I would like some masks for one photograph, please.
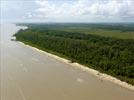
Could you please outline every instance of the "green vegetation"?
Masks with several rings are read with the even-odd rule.
[[[21,25],[25,25],[29,27],[31,27],[31,26],[35,28],[35,30],[38,29],[40,29],[40,31],[46,30],[47,29],[60,31],[73,32],[90,34],[103,36],[106,37],[112,37],[122,39],[134,39],[134,23],[110,23],[112,24],[108,23],[102,23],[94,24],[96,23],[88,24],[80,23],[78,24],[74,23],[70,23],[69,25],[69,23],[49,24],[43,24],[39,23],[41,24],[36,23],[39,25],[33,26],[33,24],[18,24]]]
[[[126,32],[132,32],[133,34],[134,31],[131,25],[129,26],[128,24],[123,26],[119,25],[113,25],[110,27],[109,25],[101,24],[96,25],[78,24],[26,24],[29,28],[27,29],[18,31],[15,35],[17,40],[18,40],[36,47],[43,50],[65,57],[69,59],[73,62],[77,62],[105,73],[109,74],[129,83],[134,84],[134,39],[119,39],[120,35],[116,35],[117,38],[105,37],[98,35],[83,33],[84,28],[82,31],[77,27],[86,28],[89,27],[89,28],[98,30],[108,31],[112,32],[110,34],[115,31]],[[74,29],[78,31],[73,31],[67,28],[76,27],[79,29]],[[133,38],[133,35],[130,37]],[[121,28],[124,27],[124,29]],[[123,33],[118,33],[121,34]]]

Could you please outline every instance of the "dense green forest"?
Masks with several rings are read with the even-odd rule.
[[[28,44],[36,47],[43,50],[65,57],[69,59],[73,62],[77,62],[81,64],[85,65],[89,67],[100,71],[109,74],[134,85],[134,39],[124,39],[117,37],[117,38],[101,36],[101,35],[92,34],[88,34],[82,31],[71,31],[68,27],[75,27],[76,30],[78,29],[79,30],[79,27],[83,27],[84,31],[84,27],[93,29],[100,29],[112,31],[115,30],[119,30],[123,32],[134,32],[133,24],[131,25],[127,24],[123,25],[117,24],[88,24],[20,24],[28,26],[28,29],[22,30],[23,29],[20,30],[14,35],[18,41],[21,41]]]

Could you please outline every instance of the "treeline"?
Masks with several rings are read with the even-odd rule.
[[[74,62],[77,62],[87,66],[98,70],[114,76],[129,83],[134,84],[134,40],[132,39],[127,40],[126,38],[125,40],[119,39],[102,37],[100,36],[87,34],[81,33],[68,32],[64,31],[50,29],[51,27],[42,29],[41,27],[43,27],[41,24],[39,29],[38,25],[32,25],[27,29],[18,31],[15,35],[17,39],[18,40],[39,48],[45,50],[49,50],[65,56]]]
[[[33,27],[32,28],[34,27],[36,29],[43,29],[41,30],[46,29],[56,29],[54,30],[59,29],[66,28],[64,29],[75,28],[79,28],[83,29],[87,28],[92,29],[97,29],[112,30],[119,30],[123,32],[134,32],[134,23],[45,23],[47,24],[41,23],[36,23],[36,25],[31,23],[27,24],[16,24],[19,25],[23,25],[21,26],[25,25],[29,27]]]

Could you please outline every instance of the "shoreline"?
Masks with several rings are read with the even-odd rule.
[[[27,46],[27,47],[37,51],[41,53],[43,53],[49,56],[50,57],[51,57],[60,61],[74,67],[79,69],[83,71],[91,74],[102,80],[104,80],[109,81],[122,87],[128,89],[132,91],[134,91],[134,86],[126,82],[120,80],[115,77],[112,76],[104,73],[102,73],[96,70],[80,64],[78,63],[70,63],[71,61],[64,58],[58,56],[54,54],[52,54],[48,52],[44,51],[32,46],[26,44],[22,42],[18,41],[18,43],[23,44],[21,45]]]

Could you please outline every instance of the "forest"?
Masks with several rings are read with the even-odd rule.
[[[119,24],[80,24],[57,24],[59,23],[51,24],[43,24],[39,23],[34,24],[30,23],[32,24],[17,24],[20,25],[26,26],[29,28],[24,30],[22,29],[20,30],[16,33],[13,35],[15,36],[17,41],[21,41],[25,43],[38,48],[57,55],[68,59],[71,60],[71,63],[76,62],[85,65],[89,67],[100,71],[101,72],[106,73],[134,85],[134,37],[134,24],[127,24],[123,25]],[[125,32],[129,32],[133,33],[133,35],[129,38],[120,38],[117,32],[116,37],[107,36],[103,36],[98,34],[87,34],[84,30],[91,32],[93,29],[96,30],[100,29],[104,31],[106,30],[111,31],[112,31],[110,34],[115,31],[119,31],[123,32],[123,33],[118,33],[124,35],[124,31]],[[83,31],[78,31],[81,30]]]

